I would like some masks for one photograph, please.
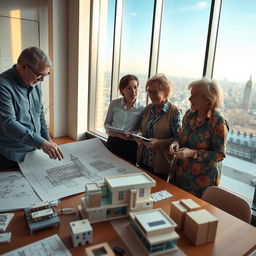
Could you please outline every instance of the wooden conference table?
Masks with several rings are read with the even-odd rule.
[[[162,208],[168,215],[170,212],[170,202],[181,199],[190,198],[217,217],[219,222],[215,242],[195,247],[182,233],[178,231],[180,238],[178,241],[179,248],[186,254],[190,256],[235,256],[248,255],[256,250],[256,228],[217,208],[190,194],[152,175],[151,175],[156,181],[156,187],[152,188],[152,193],[163,190],[166,190],[173,195],[171,198],[154,203],[154,208]],[[58,234],[66,246],[74,256],[84,255],[84,246],[73,248],[69,233],[69,222],[81,219],[78,212],[74,215],[60,215],[60,223],[59,227],[51,227],[37,231],[30,235],[24,215],[24,210],[16,211],[13,219],[5,232],[12,232],[11,243],[0,244],[0,254],[7,252],[55,234]],[[118,246],[129,252],[129,250],[118,235],[109,221],[92,224],[93,230],[93,244],[108,242],[111,247]],[[80,204],[80,200],[82,193],[61,199],[60,204],[55,208],[59,209],[69,207],[76,207]],[[67,138],[63,138],[55,141],[58,143],[65,143],[73,141]]]

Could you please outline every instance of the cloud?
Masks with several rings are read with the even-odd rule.
[[[192,11],[199,11],[204,9],[207,8],[208,3],[205,1],[201,1],[197,3],[194,3],[196,4],[186,6],[172,10],[172,13],[182,13]]]
[[[192,8],[196,9],[194,10],[199,10],[203,9],[207,7],[207,3],[204,1],[203,1],[196,3]]]
[[[131,12],[130,15],[133,16],[137,16],[137,13],[135,12]]]

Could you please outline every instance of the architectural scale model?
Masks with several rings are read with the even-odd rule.
[[[102,184],[92,183],[85,185],[85,196],[81,198],[81,205],[78,207],[83,218],[88,220],[92,223],[110,220],[128,216],[130,211],[137,211],[141,210],[152,209],[153,205],[153,201],[150,197],[151,193],[151,187],[155,186],[156,184],[155,180],[145,173],[138,173],[105,177],[105,182]]]
[[[32,204],[29,208],[25,208],[24,211],[27,221],[30,232],[32,235],[34,231],[42,229],[47,227],[54,226],[58,226],[60,221],[54,208],[49,202],[40,202],[38,203]]]
[[[206,210],[205,209],[201,209],[201,210],[194,211],[186,213],[184,228],[184,233],[192,242],[196,246],[215,241],[218,222],[218,219]]]
[[[192,211],[200,209],[200,205],[199,205],[191,199],[181,199],[183,200],[175,201],[171,202],[170,217],[174,220],[177,225],[177,228],[181,230],[183,230],[184,226],[185,218],[186,213]]]
[[[165,254],[177,250],[177,245],[176,245],[178,238],[179,240],[179,235],[175,231],[176,223],[161,209],[154,209],[150,210],[137,212],[131,212],[129,216],[130,218],[130,228],[134,233],[136,238],[138,238],[147,254],[148,255],[158,255]]]
[[[102,243],[85,248],[85,256],[115,256],[114,252],[113,251],[108,244],[108,243],[104,242],[106,243]]]
[[[72,222],[70,222],[70,233],[74,248],[75,247],[83,245],[86,245],[92,242],[92,234],[93,234],[91,225],[87,219],[83,219],[85,220],[80,220]]]

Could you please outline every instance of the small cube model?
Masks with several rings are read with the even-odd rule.
[[[192,242],[196,246],[215,241],[218,222],[217,218],[210,213],[206,210],[205,209],[201,209],[201,210],[194,211],[186,213],[185,220],[184,229],[184,233]]]
[[[27,221],[30,232],[32,235],[34,231],[42,229],[47,227],[54,226],[58,226],[60,222],[60,221],[54,208],[49,202],[39,202],[41,203],[36,203],[31,205],[29,208],[25,208],[24,211]]]
[[[88,220],[86,219],[82,219],[84,220],[73,221],[75,222],[70,222],[70,233],[74,248],[82,245],[86,245],[92,242],[92,237],[93,231],[91,226]]]
[[[84,255],[87,256],[115,256],[115,255],[113,251],[108,244],[108,243],[104,242],[106,243],[102,243],[85,248],[85,252]]]
[[[200,205],[199,205],[191,199],[183,199],[179,201],[175,201],[171,202],[170,217],[176,222],[177,226],[178,229],[183,230],[184,226],[185,218],[185,214],[188,212],[200,209]]]
[[[149,209],[153,209],[153,201],[151,198],[151,188],[156,184],[155,180],[145,173],[141,172],[142,173],[137,173],[115,176],[111,176],[105,177],[105,182],[99,185],[95,183],[86,184],[85,189],[85,196],[81,198],[81,205],[78,206],[82,217],[89,220],[92,223],[126,217],[130,211],[136,211]]]
[[[152,210],[133,212],[130,213],[130,227],[133,232],[135,236],[141,243],[147,255],[158,255],[165,254],[177,250],[177,240],[179,239],[179,235],[175,231],[176,223],[161,209],[152,209]]]

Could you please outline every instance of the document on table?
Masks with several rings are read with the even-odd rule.
[[[109,176],[140,172],[141,170],[125,161],[117,157],[107,150],[103,143],[98,139],[96,138],[62,145],[60,147],[64,154],[65,159],[60,161],[58,160],[49,159],[48,155],[39,150],[36,150],[27,154],[24,162],[19,164],[21,170],[26,178],[43,201],[51,201],[71,195],[84,192],[86,183],[102,183],[105,176]]]
[[[8,226],[14,215],[14,213],[2,213],[4,214],[0,214],[0,232],[5,232],[5,231]]]
[[[11,171],[7,172],[0,172],[0,212],[5,212],[5,211],[22,209],[26,207],[28,207],[33,203],[41,201],[41,200],[35,192],[31,186],[22,174],[21,172],[17,171]]]
[[[1,255],[4,256],[18,256],[22,255],[23,256],[40,255],[44,255],[65,256],[72,256],[72,255],[66,247],[58,235],[54,235],[46,238],[30,244],[25,246],[6,253]]]

